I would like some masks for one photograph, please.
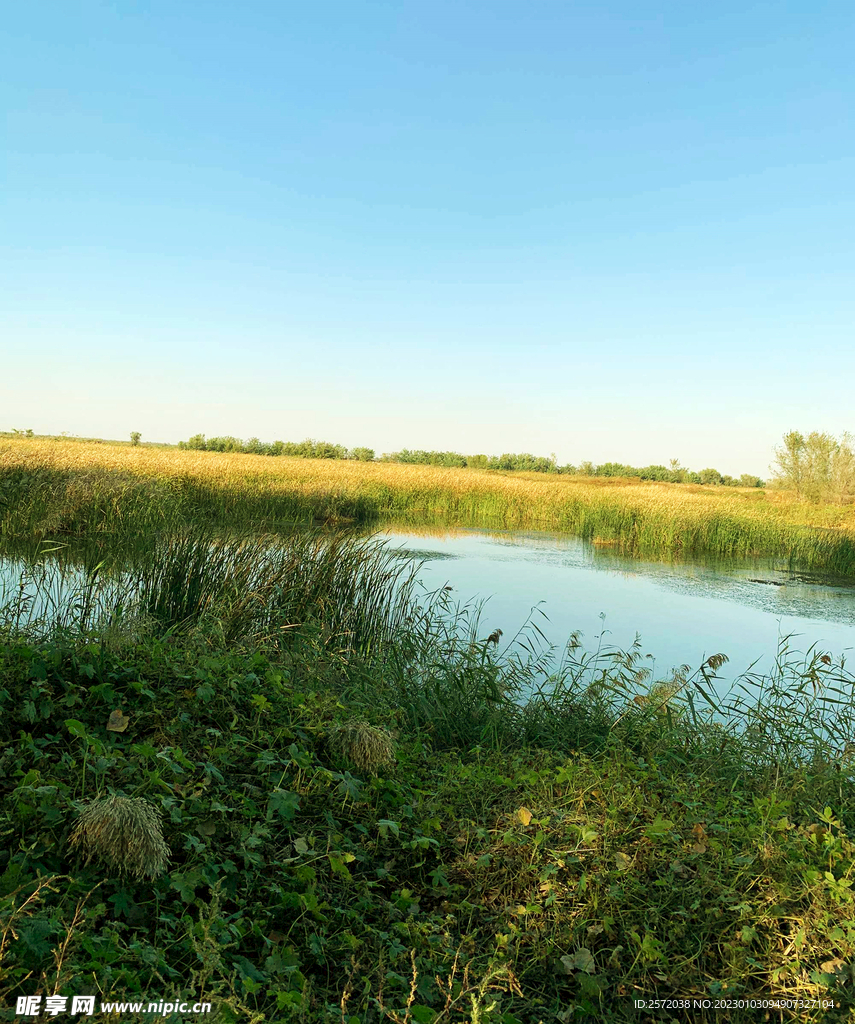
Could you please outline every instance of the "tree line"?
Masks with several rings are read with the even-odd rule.
[[[230,436],[206,438],[204,434],[197,434],[178,444],[179,448],[185,449],[322,459],[348,459],[360,461],[376,461],[458,468],[466,467],[510,471],[524,471],[568,475],[614,477],[636,477],[644,480],[724,486],[763,487],[765,481],[751,474],[743,474],[738,478],[723,474],[711,467],[695,472],[680,465],[678,460],[671,460],[670,466],[655,465],[637,467],[615,462],[608,462],[598,465],[586,461],[577,466],[570,464],[559,465],[554,454],[547,457],[524,453],[506,453],[499,456],[482,454],[467,455],[452,451],[414,450],[406,449],[382,455],[377,459],[374,450],[366,447],[349,448],[329,442],[307,439],[301,442],[285,442],[278,440],[268,444],[255,437],[245,440]]]
[[[315,459],[351,459],[359,461],[372,461],[375,457],[374,449],[359,447],[350,448],[329,442],[307,439],[301,442],[284,442],[280,440],[268,443],[262,441],[255,436],[245,441],[231,436],[225,436],[206,438],[204,434],[195,434],[186,441],[179,441],[178,448],[183,449],[222,452],[234,452],[273,456],[285,456]]]
[[[496,456],[479,455],[469,456],[454,452],[404,450],[382,456],[382,461],[455,467],[466,467],[550,473],[568,475],[616,477],[635,477],[645,480],[747,487],[763,487],[763,479],[748,473],[738,478],[721,474],[717,469],[709,468],[694,472],[680,465],[678,460],[671,460],[670,466],[655,465],[637,467],[615,462],[608,462],[596,465],[587,460],[576,466],[571,464],[559,465],[554,455],[543,457],[525,453]]]

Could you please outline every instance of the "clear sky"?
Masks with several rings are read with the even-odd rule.
[[[175,441],[196,432],[297,440],[308,436],[387,451],[405,447],[556,453],[560,461],[665,462],[766,475],[772,447],[788,429],[841,431],[855,427],[855,80],[851,66],[855,9],[850,0],[705,3],[547,0],[273,1],[46,0],[5,6],[2,28],[2,101],[6,112],[0,197],[0,427],[93,436]]]

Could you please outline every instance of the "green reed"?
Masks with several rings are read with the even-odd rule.
[[[285,643],[294,629],[320,628],[325,642],[344,652],[367,651],[401,629],[412,614],[417,564],[385,544],[351,535],[305,532],[288,537],[226,536],[199,530],[144,538],[123,550],[124,558],[92,564],[93,548],[71,554],[64,547],[42,549],[42,556],[14,563],[20,581],[6,590],[6,620],[19,628],[98,630],[117,626],[122,619],[175,633],[195,629],[212,629],[222,642]]]

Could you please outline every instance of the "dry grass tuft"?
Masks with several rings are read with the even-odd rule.
[[[395,763],[395,748],[393,736],[386,730],[361,720],[352,720],[336,726],[330,732],[330,746],[338,754],[344,757],[360,770],[374,774],[380,766]]]
[[[165,870],[170,852],[162,836],[160,813],[145,799],[112,796],[92,801],[82,812],[69,841],[71,848],[78,849],[85,855],[87,864],[95,859],[124,874],[129,874],[137,878],[154,878]]]

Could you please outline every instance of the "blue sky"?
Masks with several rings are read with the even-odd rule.
[[[0,427],[121,438],[138,429],[147,440],[175,441],[197,431],[296,440],[309,436],[388,451],[403,447],[556,453],[560,461],[668,462],[766,475],[772,447],[788,429],[841,431],[855,427],[855,255],[855,136],[851,58],[855,10],[850,2],[687,3],[453,2],[85,2],[9,5],[2,23],[4,132],[0,232]]]

